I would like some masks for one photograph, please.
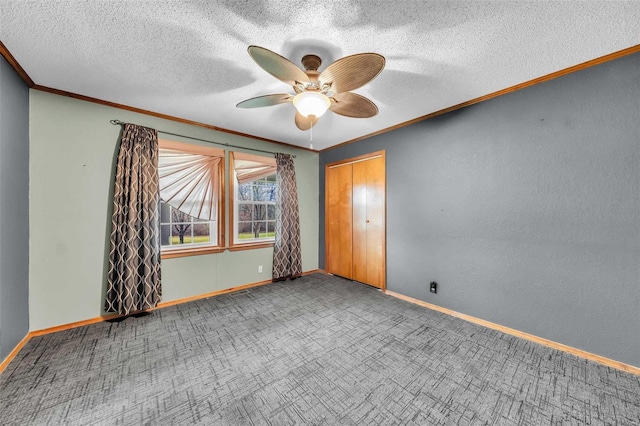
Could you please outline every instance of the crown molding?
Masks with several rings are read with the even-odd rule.
[[[629,55],[640,52],[640,44],[596,58],[543,76],[485,95],[404,122],[361,136],[321,150],[316,150],[286,143],[224,128],[139,108],[103,100],[36,84],[0,40],[0,55],[4,57],[30,88],[59,95],[151,116],[217,131],[238,136],[299,149],[315,153],[328,151],[382,134],[469,106],[523,89],[544,82]]]
[[[35,84],[32,89],[89,102],[124,110],[172,121],[208,129],[229,134],[284,146],[317,153],[318,151],[303,147],[254,135],[249,134],[199,122],[143,109],[126,105],[91,97]]]
[[[0,40],[0,55],[5,58],[5,59],[12,67],[28,86],[31,88],[35,86],[34,82],[2,42]]]
[[[510,87],[451,106],[429,114],[425,115],[361,136],[325,149],[319,151],[324,152],[379,135],[404,127],[475,104],[520,90],[547,81],[588,68],[629,55],[640,52],[640,45],[636,45],[631,47],[591,60],[533,79]]]
[[[238,136],[298,149],[316,153],[319,151],[300,146],[228,129],[182,118],[152,111],[104,100],[49,87],[39,85],[34,82],[11,53],[0,40],[0,53],[23,80],[29,88],[58,95],[129,111],[195,126]]]

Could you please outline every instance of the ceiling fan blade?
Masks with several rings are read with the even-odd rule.
[[[289,102],[292,102],[293,96],[286,94],[273,94],[261,96],[256,97],[245,100],[237,104],[236,107],[243,108],[257,108],[271,106]]]
[[[331,83],[331,90],[335,93],[347,92],[358,88],[366,84],[372,80],[381,72],[385,65],[385,58],[379,54],[373,53],[362,53],[345,57],[338,60],[329,65],[320,75],[318,79],[324,84]]]
[[[348,117],[363,118],[373,117],[378,114],[378,109],[376,105],[367,98],[357,94],[349,92],[345,92],[343,93],[338,93],[332,97],[332,101],[329,109],[335,113]]]
[[[278,79],[294,87],[297,82],[308,83],[309,79],[305,72],[287,59],[276,53],[262,47],[252,45],[248,47],[248,53],[259,66]]]
[[[306,117],[302,115],[296,111],[295,119],[295,123],[298,128],[303,131],[311,129],[318,121],[319,117],[312,116],[308,117]]]

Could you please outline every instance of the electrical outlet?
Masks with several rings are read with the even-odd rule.
[[[260,265],[258,267],[258,273],[262,273],[263,271],[263,267],[264,266]]]
[[[429,283],[431,284],[430,285],[429,289],[431,293],[437,294],[437,282],[433,281]]]

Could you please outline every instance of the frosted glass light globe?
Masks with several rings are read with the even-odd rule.
[[[308,117],[312,115],[316,117],[319,117],[323,115],[329,107],[331,103],[330,99],[325,95],[319,92],[303,92],[296,95],[293,100],[293,103],[298,112],[303,116]]]

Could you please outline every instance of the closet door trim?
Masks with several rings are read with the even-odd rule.
[[[385,157],[385,152],[386,151],[382,150],[367,154],[364,154],[360,156],[342,160],[325,165],[325,169],[333,168],[349,164],[365,161],[376,158],[381,157]]]

